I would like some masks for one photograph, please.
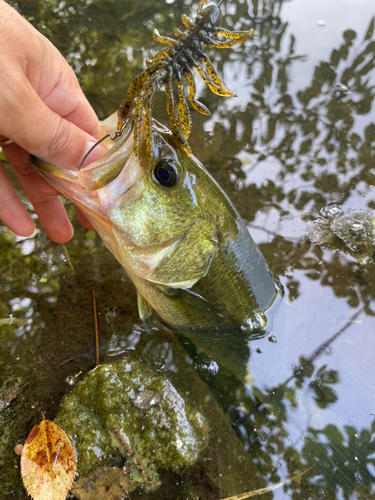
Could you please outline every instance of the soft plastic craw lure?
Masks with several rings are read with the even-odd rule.
[[[201,103],[196,100],[196,85],[192,71],[194,67],[213,93],[228,97],[236,95],[225,87],[207,55],[204,52],[204,46],[218,48],[229,48],[246,40],[253,34],[253,30],[245,31],[231,31],[220,27],[220,10],[217,4],[205,5],[208,0],[201,0],[198,5],[198,9],[195,21],[186,15],[182,15],[182,22],[187,30],[182,32],[178,28],[174,33],[177,39],[161,36],[155,28],[153,34],[154,40],[169,46],[158,52],[152,60],[146,61],[147,69],[133,79],[127,93],[118,111],[118,131],[122,130],[129,119],[133,116],[134,154],[139,156],[141,126],[143,115],[145,124],[145,142],[148,155],[153,156],[152,111],[155,92],[164,86],[167,102],[167,107],[172,135],[177,145],[183,148],[190,157],[191,151],[187,140],[190,134],[192,122],[186,96],[195,110],[206,115],[210,114],[209,110]],[[176,81],[178,98],[176,103],[173,85]],[[217,40],[218,35],[225,37],[227,41]]]

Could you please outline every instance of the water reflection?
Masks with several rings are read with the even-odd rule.
[[[244,386],[186,341],[187,365],[195,367],[225,411],[264,481],[270,485],[312,467],[302,478],[269,495],[269,498],[373,498],[375,474],[375,437],[373,368],[375,361],[373,349],[375,278],[373,252],[369,251],[366,260],[340,246],[324,249],[305,238],[308,223],[326,215],[333,203],[345,214],[350,209],[375,209],[373,197],[375,176],[374,72],[375,56],[374,20],[368,19],[368,29],[362,34],[343,26],[342,40],[337,39],[327,59],[312,67],[309,54],[298,53],[298,41],[286,21],[285,8],[293,9],[295,2],[279,0],[254,0],[248,3],[223,2],[225,25],[236,30],[255,28],[255,37],[236,50],[211,54],[226,83],[240,94],[238,100],[223,101],[202,87],[200,99],[215,113],[208,120],[195,113],[191,142],[194,152],[216,177],[244,218],[273,271],[280,279],[286,292],[272,331],[276,344],[264,338],[253,342],[250,362],[253,384]],[[38,393],[24,389],[25,401],[12,400],[19,411],[36,402],[53,416],[61,394],[68,389],[65,379],[93,366],[91,289],[95,287],[102,331],[101,359],[112,358],[130,351],[142,355],[161,370],[183,373],[187,367],[174,363],[173,344],[162,331],[154,341],[137,323],[134,295],[119,270],[93,233],[80,229],[76,223],[77,235],[67,246],[71,266],[62,247],[52,244],[40,232],[31,243],[16,239],[1,227],[0,291],[1,387],[8,380],[35,380]],[[85,92],[102,118],[117,108],[132,77],[142,70],[144,58],[155,49],[150,30],[155,26],[164,34],[172,33],[187,5],[180,1],[168,5],[161,2],[111,2],[27,0],[18,3],[22,11],[56,44],[76,70]],[[22,438],[38,415],[37,410],[12,426],[10,443]],[[15,476],[3,485],[5,498],[22,498],[22,490]],[[303,88],[294,78],[302,68],[309,68],[313,79]],[[164,104],[161,98],[154,115],[162,115]],[[10,423],[2,412],[1,422]],[[6,467],[0,463],[0,475]]]

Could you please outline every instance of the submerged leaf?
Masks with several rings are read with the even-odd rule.
[[[64,500],[73,482],[76,468],[76,457],[71,443],[69,439],[62,429],[51,421],[45,420],[33,427],[27,439],[22,451],[21,460],[21,473],[24,484],[29,495],[35,500]]]
[[[125,474],[123,470],[113,467],[105,467],[96,469],[90,476],[80,477],[75,483],[72,492],[79,500],[96,500],[100,499],[111,500],[122,500],[130,498],[129,493],[135,489],[136,484],[132,482],[130,478]]]

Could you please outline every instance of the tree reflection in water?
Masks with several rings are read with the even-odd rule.
[[[321,346],[306,353],[301,340],[296,366],[289,368],[290,376],[272,386],[256,379],[251,389],[241,385],[223,370],[207,381],[263,476],[270,485],[313,466],[301,479],[284,487],[284,493],[275,492],[268,497],[302,499],[375,498],[375,421],[373,415],[361,420],[361,428],[350,425],[350,415],[341,417],[348,425],[333,425],[330,411],[340,398],[338,387],[344,374],[326,356],[327,351],[355,327],[357,318],[362,318],[364,325],[373,325],[375,290],[374,256],[370,254],[364,259],[343,247],[324,249],[310,244],[305,237],[306,224],[322,215],[333,203],[341,207],[375,209],[375,202],[371,196],[375,171],[374,77],[375,57],[374,19],[369,19],[368,30],[362,35],[348,28],[327,60],[316,64],[310,85],[300,90],[292,77],[294,67],[306,59],[296,51],[298,43],[283,18],[283,8],[294,3],[281,0],[253,0],[248,3],[223,2],[222,7],[226,27],[238,30],[255,29],[255,36],[242,47],[229,51],[212,51],[212,58],[229,87],[238,91],[240,99],[225,101],[202,88],[201,99],[214,113],[209,119],[194,114],[191,142],[194,152],[222,185],[243,217],[263,242],[260,246],[275,275],[279,276],[286,289],[287,302],[298,305],[308,284],[326,295],[328,288],[335,300],[344,299],[354,314],[335,335],[327,334]],[[171,34],[188,7],[182,0],[174,4],[147,0],[141,4],[134,0],[119,2],[41,0],[37,2],[19,1],[20,9],[61,51],[76,71],[86,94],[102,118],[118,107],[133,76],[139,72],[148,53],[155,50],[150,30],[156,26],[162,34]],[[310,398],[321,426],[302,425],[298,416],[304,409],[304,397]],[[6,269],[8,259],[21,259],[2,232],[3,255],[1,265]],[[360,395],[374,398],[372,380],[358,380],[366,387]],[[12,292],[3,280],[0,293],[10,304]],[[156,103],[155,117],[163,114],[164,102]],[[28,284],[23,282],[15,293],[19,296],[26,292]],[[304,315],[294,306],[290,308],[297,321]],[[37,255],[33,255],[33,265],[42,270],[45,256],[36,265]],[[252,365],[260,364],[254,352]],[[307,310],[305,321],[311,321]]]

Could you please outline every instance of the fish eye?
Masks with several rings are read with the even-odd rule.
[[[176,185],[179,181],[180,177],[177,167],[171,159],[163,159],[157,163],[154,169],[154,177],[158,183],[166,187],[172,187]]]

